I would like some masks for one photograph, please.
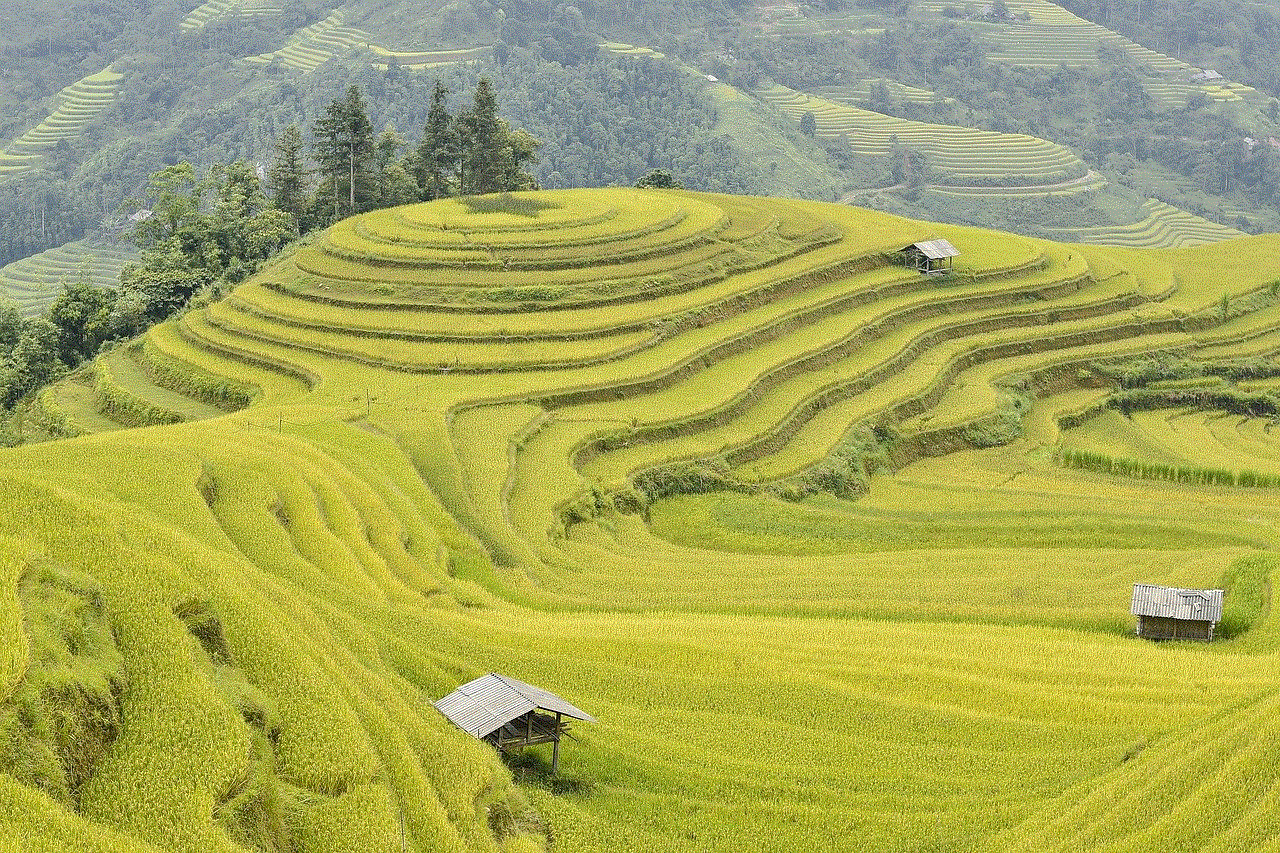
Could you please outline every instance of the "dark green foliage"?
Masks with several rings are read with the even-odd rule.
[[[1143,388],[1127,389],[1116,393],[1110,402],[1111,406],[1125,412],[1180,407],[1192,407],[1202,409],[1214,409],[1251,417],[1276,416],[1280,411],[1280,399],[1270,393],[1245,391],[1229,387],[1225,388]]]
[[[1023,422],[1032,405],[1033,400],[1029,380],[1006,380],[998,384],[1001,395],[997,410],[992,414],[965,428],[962,433],[963,438],[973,446],[979,448],[1001,446],[1012,442],[1023,434]]]
[[[487,78],[477,84],[473,107],[455,118],[447,111],[448,88],[436,80],[422,140],[407,157],[401,155],[406,143],[391,125],[375,139],[361,87],[351,85],[345,98],[332,101],[312,126],[316,141],[315,152],[321,179],[313,195],[307,191],[298,135],[292,124],[276,143],[277,159],[270,176],[275,190],[273,205],[291,215],[301,233],[354,213],[458,194],[497,193],[536,188],[537,184],[525,166],[533,162],[540,142],[523,130],[514,130],[497,114],[497,99]]]
[[[1066,0],[1062,5],[1078,15],[1101,24],[1139,42],[1152,45],[1206,68],[1215,68],[1231,78],[1242,79],[1271,93],[1280,92],[1280,75],[1273,57],[1280,51],[1280,11],[1272,6],[1248,3],[1243,0],[1216,0],[1210,3],[1199,0],[1173,0],[1160,8],[1110,3],[1105,0]]]
[[[669,466],[644,472],[635,478],[634,487],[646,504],[668,497],[681,494],[698,494],[721,490],[742,491],[752,490],[732,476],[726,464],[708,461]]]
[[[537,186],[531,175],[524,171],[524,166],[533,161],[540,143],[524,131],[512,131],[506,121],[497,115],[497,102],[489,79],[483,77],[477,84],[471,109],[458,116],[455,122],[461,151],[458,163],[458,191],[465,195],[532,189]]]
[[[662,62],[602,54],[591,62],[569,68],[549,63],[530,52],[512,49],[507,62],[489,72],[495,88],[503,93],[504,112],[511,121],[543,141],[533,173],[540,186],[550,188],[585,186],[632,185],[653,168],[677,174],[688,189],[718,192],[761,193],[760,172],[769,166],[745,162],[724,132],[716,130],[716,107],[702,80]]]
[[[198,180],[190,163],[181,163],[157,172],[151,183],[155,214],[137,227],[136,240],[144,251],[139,264],[127,266],[121,277],[121,287],[114,313],[114,332],[124,337],[138,332],[137,321],[154,322],[170,316],[199,292],[216,293],[245,279],[295,234],[291,215],[269,206],[253,169],[243,162],[211,168],[204,180]]]
[[[62,292],[49,308],[46,315],[58,330],[59,338],[59,355],[66,366],[73,367],[93,355],[110,334],[110,312],[117,296],[114,292],[94,286],[83,276],[64,285]]]
[[[499,194],[480,197],[474,196],[463,197],[462,202],[472,213],[493,213],[497,212],[530,217],[536,217],[540,211],[555,208],[556,204],[537,197],[516,197],[504,192]]]
[[[451,195],[461,153],[457,127],[447,109],[448,90],[440,80],[436,80],[431,99],[422,141],[418,147],[414,164],[414,172],[423,200],[431,200]]]
[[[806,111],[802,116],[799,124],[801,132],[812,138],[816,135],[816,119],[812,111]]]
[[[271,202],[274,207],[289,214],[292,218],[299,233],[309,230],[309,213],[308,170],[304,162],[302,137],[296,125],[289,124],[275,144],[276,159],[268,173],[268,178],[272,191]]]
[[[333,100],[326,109],[325,115],[313,122],[312,129],[315,140],[315,153],[323,176],[322,183],[328,183],[328,197],[334,202],[330,222],[371,207],[373,178],[369,167],[374,153],[373,129],[360,88],[352,84],[348,90],[345,98]]]
[[[662,169],[651,169],[635,183],[635,187],[641,188],[676,189],[683,188],[683,183],[672,176],[670,171]]]
[[[374,163],[375,186],[374,203],[375,208],[391,207],[416,202],[422,194],[422,190],[411,174],[412,158],[407,161],[401,158],[400,153],[406,146],[405,142],[392,127],[380,134],[375,144]]]
[[[6,352],[11,351],[21,334],[24,322],[15,304],[11,302],[0,302],[0,349]]]
[[[896,437],[888,430],[857,427],[819,464],[796,476],[777,484],[773,489],[778,496],[790,500],[798,500],[822,491],[848,500],[866,493],[871,474],[890,469],[888,450]]]
[[[59,356],[60,348],[60,330],[46,318],[41,317],[26,322],[12,350],[0,365],[0,405],[9,408],[28,393],[61,377],[67,370]]]

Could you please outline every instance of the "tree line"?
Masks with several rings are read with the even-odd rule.
[[[447,110],[448,89],[437,79],[420,142],[405,154],[406,143],[392,127],[375,136],[361,89],[352,84],[343,98],[335,99],[312,124],[314,166],[307,163],[302,135],[296,125],[287,126],[275,144],[275,160],[268,173],[272,206],[290,216],[298,234],[327,225],[348,215],[384,207],[457,195],[470,195],[536,189],[538,184],[525,167],[534,162],[541,142],[524,130],[514,130],[498,114],[498,104],[490,80],[484,77],[477,82],[471,107],[454,116]]]
[[[313,159],[308,159],[297,125],[287,126],[276,145],[276,157],[263,184],[254,168],[244,162],[213,166],[202,179],[191,164],[183,162],[152,174],[148,190],[155,209],[135,230],[135,241],[143,251],[139,263],[125,268],[117,295],[101,323],[109,338],[128,337],[175,313],[196,298],[210,302],[249,276],[293,238],[354,213],[458,194],[469,195],[537,188],[534,179],[523,167],[535,157],[539,141],[497,116],[498,104],[488,79],[478,81],[472,107],[456,116],[446,110],[447,89],[437,81],[421,142],[405,155],[403,139],[390,128],[375,138],[362,92],[354,84],[312,123]]]
[[[0,406],[10,410],[27,394],[55,380],[91,358],[108,342],[130,338],[184,308],[211,302],[253,273],[298,235],[353,213],[422,200],[537,188],[525,166],[533,161],[540,143],[524,130],[514,130],[497,114],[498,104],[489,80],[480,79],[470,109],[452,116],[445,107],[449,90],[437,80],[421,141],[411,151],[392,128],[375,138],[362,93],[353,85],[312,123],[314,167],[307,159],[300,132],[292,125],[281,135],[265,187],[255,167],[243,161],[214,165],[202,174],[185,160],[152,173],[148,185],[151,213],[135,227],[133,239],[142,251],[139,261],[124,268],[117,291],[95,288],[85,275],[65,284],[58,298],[41,317],[23,319],[13,305],[0,305]],[[5,424],[0,429],[0,444],[19,440]]]

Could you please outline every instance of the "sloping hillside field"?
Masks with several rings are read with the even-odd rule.
[[[356,216],[297,248],[222,301],[161,326],[41,395],[36,417],[62,440],[0,452],[0,851],[50,851],[922,851],[1280,851],[1280,630],[1270,610],[1280,475],[1276,406],[1280,260],[1264,238],[1162,251],[1062,244],[806,202],[611,188],[442,201]],[[544,752],[504,762],[433,709],[431,701],[491,670],[550,689],[600,720],[575,726],[553,778]],[[1227,588],[1227,611],[1214,644],[1152,643],[1133,638],[1128,606],[1133,582]],[[941,236],[961,250],[953,275],[926,278],[899,261],[902,246]]]

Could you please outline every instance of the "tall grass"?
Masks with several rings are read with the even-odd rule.
[[[1143,479],[1160,480],[1189,485],[1233,486],[1263,488],[1280,488],[1280,477],[1260,473],[1255,471],[1220,469],[1153,462],[1114,456],[1100,452],[1065,448],[1057,448],[1054,459],[1065,467]]]

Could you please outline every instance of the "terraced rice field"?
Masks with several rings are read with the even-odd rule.
[[[1071,229],[1063,232],[1079,242],[1107,245],[1143,247],[1175,247],[1200,245],[1244,236],[1243,232],[1208,220],[1154,199],[1150,199],[1142,205],[1143,218],[1130,226],[1121,226]]]
[[[21,681],[28,659],[15,607],[34,607],[40,583],[26,564],[66,573],[111,615],[120,705],[124,728],[93,765],[74,812],[0,773],[0,837],[39,850],[148,850],[160,847],[497,851],[1147,851],[1156,836],[1196,851],[1278,850],[1280,630],[1262,592],[1274,568],[1280,492],[1141,480],[1058,466],[1055,450],[1081,439],[1109,393],[1094,366],[1105,360],[1167,352],[1222,364],[1280,349],[1271,287],[1280,265],[1264,239],[1165,251],[1069,245],[810,202],[605,188],[441,201],[356,216],[278,262],[222,301],[162,325],[42,397],[44,421],[80,438],[0,451],[0,698]],[[557,781],[527,756],[510,776],[489,748],[454,729],[428,703],[491,669],[547,687],[600,718],[563,747]],[[1127,609],[1132,582],[1229,587],[1223,643],[1159,645],[1133,639]],[[1274,456],[1265,426],[1190,412],[1133,428],[1155,445]],[[894,261],[897,248],[938,236],[962,251],[952,276],[928,279]]]
[[[931,186],[929,192],[947,196],[964,197],[987,197],[994,196],[1014,198],[1053,197],[1092,193],[1105,187],[1108,183],[1104,175],[1089,169],[1083,176],[1053,184],[1020,187],[1016,186]]]
[[[1196,84],[1180,81],[1144,81],[1144,87],[1158,107],[1166,109],[1176,109],[1185,106],[1189,98],[1196,93],[1201,93],[1211,101],[1220,103],[1241,101],[1257,91],[1254,88],[1229,81],[1223,81],[1219,84]]]
[[[1179,408],[1134,412],[1126,416],[1117,411],[1108,410],[1065,433],[1062,440],[1063,449],[1100,453],[1115,459],[1129,459],[1196,470],[1221,469],[1237,472],[1250,471],[1270,477],[1280,476],[1280,432],[1274,434],[1272,419],[1211,411]]]
[[[134,248],[82,240],[72,242],[11,263],[0,269],[0,295],[16,303],[24,316],[37,316],[58,296],[64,284],[84,276],[97,287],[117,287],[122,267],[138,255]]]
[[[76,139],[105,110],[114,102],[122,76],[109,68],[84,78],[63,89],[52,101],[52,111],[42,122],[5,146],[0,152],[0,176],[16,176],[37,169],[44,154],[48,153],[62,140]]]
[[[423,70],[457,64],[469,64],[477,62],[486,56],[491,50],[490,45],[463,49],[424,51],[396,51],[372,43],[369,48],[379,60],[373,64],[382,71],[394,64],[412,70]]]
[[[853,86],[831,87],[817,87],[814,93],[821,97],[840,103],[852,105],[870,100],[873,88],[882,85],[890,98],[900,101],[926,103],[937,101],[950,101],[951,99],[941,97],[934,92],[910,86],[888,78],[874,78],[864,80]]]
[[[190,12],[179,25],[183,31],[192,31],[202,28],[211,21],[227,17],[275,16],[281,14],[281,6],[274,0],[210,0]]]
[[[618,42],[601,42],[600,47],[610,52],[621,55],[634,56],[647,56],[659,59],[665,58],[665,54],[659,52],[647,47],[639,46]]]
[[[818,135],[830,138],[845,138],[857,153],[889,156],[895,139],[902,145],[924,153],[935,175],[930,183],[960,186],[1029,186],[1057,184],[1082,178],[1089,172],[1082,161],[1067,148],[1035,137],[920,122],[887,116],[776,85],[756,92],[757,97],[775,105],[796,122],[808,111],[814,114]]]
[[[245,62],[261,65],[276,63],[305,73],[312,71],[329,60],[368,46],[370,35],[359,28],[347,26],[344,13],[339,8],[321,21],[296,31],[287,43],[280,50],[245,58]]]
[[[992,47],[990,58],[1012,64],[1037,66],[1092,65],[1098,61],[1098,50],[1101,45],[1122,50],[1138,64],[1148,66],[1158,74],[1184,78],[1200,70],[1180,60],[1146,48],[1104,27],[1081,18],[1049,0],[1009,0],[1007,7],[1014,20],[979,24],[983,37]],[[925,11],[941,15],[948,3],[935,0],[926,0],[918,7]],[[1021,20],[1025,14],[1030,20]]]

